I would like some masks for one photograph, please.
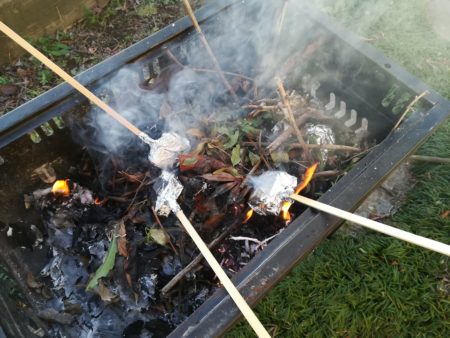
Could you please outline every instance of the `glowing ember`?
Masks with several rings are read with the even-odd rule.
[[[57,180],[54,184],[51,191],[55,195],[69,196],[70,195],[69,180]]]
[[[95,205],[101,205],[102,203],[102,202],[97,196],[94,201]]]
[[[315,171],[318,165],[318,163],[314,163],[312,166],[308,167],[303,176],[302,180],[295,190],[295,194],[299,194],[303,189],[307,187],[313,177]],[[283,220],[287,222],[291,221],[291,216],[289,212],[289,209],[292,204],[292,203],[288,201],[284,201],[282,205],[280,214]]]
[[[253,214],[253,209],[249,209],[243,222],[243,224],[245,224],[249,221]]]

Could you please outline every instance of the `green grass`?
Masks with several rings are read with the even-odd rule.
[[[278,337],[446,337],[450,331],[450,269],[449,258],[372,232],[364,232],[356,238],[347,236],[339,231],[325,241],[281,283],[274,289],[256,309],[258,317]],[[445,96],[450,99],[450,43],[435,35],[425,16],[425,0],[389,0],[367,1],[345,0],[317,0],[330,13],[334,15],[348,27],[362,36],[376,39],[371,42],[394,60]],[[397,214],[387,221],[397,227],[444,242],[450,242],[450,219],[439,216],[445,211],[450,209],[450,166],[419,164],[413,169],[419,183],[414,188]],[[417,152],[423,155],[450,157],[450,124],[448,120]],[[226,337],[253,337],[253,333],[247,323],[241,322]],[[376,3],[375,14],[362,10],[360,5]]]

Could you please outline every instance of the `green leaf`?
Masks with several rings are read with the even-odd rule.
[[[106,256],[102,264],[96,271],[94,275],[90,280],[87,285],[86,290],[89,291],[97,287],[99,279],[107,276],[112,269],[114,268],[116,255],[118,250],[117,245],[117,237],[114,235]]]
[[[182,164],[186,166],[196,165],[195,164],[197,163],[198,159],[196,156],[192,156],[194,157],[189,157],[184,159]]]
[[[249,152],[249,158],[252,165],[253,166],[255,166],[260,160],[260,156],[250,151]]]
[[[254,127],[255,126],[251,123],[245,120],[243,120],[242,122],[241,120],[240,126],[241,130],[246,134],[255,135],[259,134],[259,132],[260,130]]]
[[[232,151],[231,158],[232,165],[235,166],[239,163],[241,162],[240,151],[240,146],[239,144],[235,146]]]
[[[239,132],[238,130],[233,133],[235,134],[229,135],[228,134],[229,139],[227,143],[224,144],[224,148],[226,149],[230,149],[235,146],[238,141],[239,136]]]
[[[168,241],[166,236],[163,230],[159,229],[149,229],[147,233],[147,238],[148,240],[152,240],[158,244],[163,246],[167,245]]]
[[[272,159],[274,163],[285,163],[289,162],[289,156],[287,152],[279,151],[275,151],[277,152],[273,152],[270,154]]]
[[[232,131],[226,127],[219,127],[217,130],[218,133],[229,136],[229,138],[232,133]]]

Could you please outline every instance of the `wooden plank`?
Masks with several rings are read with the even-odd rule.
[[[41,36],[54,34],[58,30],[63,30],[69,27],[74,23],[84,17],[86,9],[96,7],[94,6],[103,7],[107,4],[109,0],[76,0],[72,1],[60,0],[0,0],[0,21],[4,22],[22,35],[22,36],[36,38]],[[0,35],[0,64],[14,61],[18,57],[23,54],[23,50],[12,42],[4,35]]]

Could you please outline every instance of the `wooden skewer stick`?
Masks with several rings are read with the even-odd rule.
[[[299,195],[294,194],[289,197],[298,202],[313,208],[352,222],[362,226],[405,241],[422,247],[445,255],[450,256],[450,245],[449,245],[414,234],[408,232],[382,223],[375,221],[366,218],[331,206]]]
[[[224,287],[238,307],[243,315],[258,336],[259,337],[271,338],[269,334],[258,319],[253,311],[239,292],[222,268],[190,222],[181,209],[182,208],[177,207],[178,210],[174,210],[175,214],[198,248],[203,256],[210,266]]]
[[[217,59],[214,54],[197,20],[190,4],[189,0],[183,0],[184,7],[187,13],[190,18],[195,29],[199,35],[201,41],[210,57],[217,72],[221,80],[227,89],[236,101],[239,100],[235,92],[228,81],[225,77],[223,72]]]
[[[0,20],[0,31],[1,31],[42,63],[68,83],[75,89],[121,124],[137,136],[142,137],[145,134],[134,125],[112,108],[100,99],[94,94],[57,65],[11,29],[2,22]]]

